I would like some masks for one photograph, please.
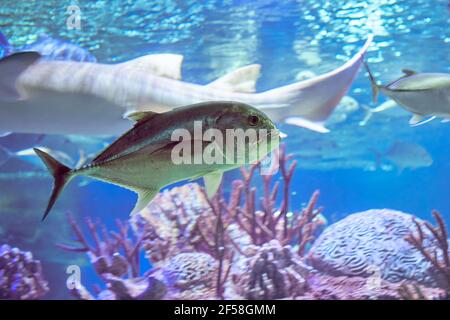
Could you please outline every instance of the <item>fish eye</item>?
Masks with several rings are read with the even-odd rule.
[[[259,122],[260,120],[258,116],[256,115],[249,115],[247,121],[248,119],[248,124],[251,126],[256,126]]]

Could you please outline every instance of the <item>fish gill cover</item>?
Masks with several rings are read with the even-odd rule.
[[[79,1],[4,2],[0,9],[0,54],[10,59],[0,61],[0,68],[14,64],[0,81],[0,299],[298,299],[447,299],[450,291],[448,232],[450,205],[447,192],[450,186],[448,91],[450,24],[448,1],[403,0],[383,1],[202,1]],[[41,149],[66,166],[80,168],[134,124],[125,117],[144,111],[167,112],[175,105],[195,103],[195,97],[241,99],[267,113],[286,137],[281,151],[279,171],[267,174],[263,163],[225,173],[218,194],[208,197],[201,181],[178,182],[161,190],[146,208],[129,218],[136,196],[115,186],[81,177],[73,180],[46,221],[40,223],[51,183],[47,169],[32,150]],[[25,62],[14,55],[24,51],[36,51],[44,58],[29,68],[36,54]],[[361,66],[362,53],[376,85]],[[339,69],[350,61],[349,73]],[[372,89],[378,92],[378,103],[374,103]],[[437,225],[429,223],[431,211]],[[156,82],[158,90],[146,90]],[[17,66],[28,70],[19,73]]]

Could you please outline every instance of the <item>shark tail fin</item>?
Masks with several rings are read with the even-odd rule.
[[[359,122],[359,126],[365,126],[369,122],[372,117],[374,113],[374,109],[373,109],[368,106],[363,104],[362,106],[361,104],[362,109],[364,110],[365,114],[364,118]]]
[[[306,121],[298,121],[298,118],[304,119],[310,122],[306,127],[309,129],[321,127],[333,112],[350,88],[360,69],[366,52],[374,37],[370,35],[365,43],[357,53],[343,65],[333,71],[308,79],[260,93],[261,97],[263,97],[267,104],[261,104],[261,109],[270,117],[275,121],[283,121],[292,117],[297,118],[295,122],[298,124],[306,124]],[[315,122],[314,126],[308,125]],[[284,110],[280,112],[282,106]]]
[[[373,103],[375,103],[375,105],[378,101],[379,89],[379,87],[376,82],[375,78],[372,73],[366,61],[363,61],[365,68],[368,73],[371,85],[372,92],[373,98]]]
[[[62,164],[51,156],[40,149],[34,148],[35,153],[39,156],[46,166],[54,179],[53,187],[52,191],[47,207],[43,216],[42,221],[47,217],[49,213],[56,201],[58,197],[64,188],[68,183],[74,175],[73,170],[66,166]]]

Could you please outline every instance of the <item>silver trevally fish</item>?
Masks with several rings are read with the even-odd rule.
[[[213,195],[219,186],[223,172],[260,159],[279,145],[279,132],[271,120],[259,110],[246,104],[234,102],[210,102],[181,107],[165,113],[139,112],[129,115],[136,122],[135,126],[110,145],[89,163],[79,168],[71,169],[57,161],[53,157],[41,150],[35,149],[54,177],[54,186],[44,217],[46,217],[63,189],[72,178],[82,175],[115,184],[131,190],[138,194],[138,199],[132,213],[142,210],[164,186],[183,180],[203,177],[208,195]],[[235,151],[232,161],[226,161],[231,154],[223,151],[225,147],[206,133],[216,129],[224,138],[230,129],[246,130],[253,129],[261,133],[245,139],[243,143],[231,144]],[[200,156],[202,161],[194,163],[187,161],[178,164],[174,161],[173,152],[179,152],[180,140],[172,137],[176,130],[186,131],[189,135],[182,142],[187,143],[189,150],[193,144],[192,152],[185,150],[189,158]],[[202,160],[206,151],[219,157],[222,161],[207,163],[206,158]],[[200,123],[204,134],[198,134],[196,124]],[[227,140],[226,149],[231,145]],[[200,149],[194,146],[200,144]]]
[[[366,62],[365,64],[371,83],[374,102],[377,102],[378,93],[380,91],[396,102],[405,109],[414,115],[409,121],[410,125],[415,126],[423,124],[432,120],[437,117],[444,118],[444,123],[450,119],[450,74],[442,73],[419,73],[409,70],[403,70],[404,76],[394,81],[387,85],[378,85]]]
[[[433,160],[430,154],[425,148],[418,144],[409,142],[401,141],[396,141],[384,152],[376,152],[377,158],[377,166],[379,166],[383,158],[395,164],[399,170],[399,175],[405,168],[414,169],[428,167],[433,164]]]
[[[114,65],[94,63],[63,61],[48,61],[40,60],[38,55],[33,53],[17,53],[0,60],[0,131],[7,132],[58,134],[104,135],[117,135],[132,127],[124,118],[129,113],[140,111],[165,112],[181,106],[201,102],[231,100],[249,104],[263,111],[276,122],[284,121],[290,124],[304,127],[321,132],[329,131],[323,125],[350,87],[361,65],[364,55],[373,38],[369,37],[365,45],[355,56],[342,66],[331,72],[313,78],[259,93],[255,93],[255,86],[260,70],[260,65],[251,65],[240,68],[207,85],[200,85],[181,81],[181,65],[183,59],[182,55],[165,54],[149,55]]]

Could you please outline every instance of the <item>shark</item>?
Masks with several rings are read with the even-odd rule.
[[[324,124],[351,86],[362,64],[364,55],[372,41],[373,37],[369,36],[362,48],[342,66],[327,73],[305,80],[261,92],[256,92],[256,84],[262,66],[255,64],[241,67],[208,84],[203,85],[182,81],[181,77],[182,55],[172,54],[156,54],[143,56],[117,64],[108,64],[70,61],[50,61],[42,59],[36,52],[23,52],[15,53],[0,60],[0,132],[7,132],[46,134],[118,135],[130,129],[131,125],[126,119],[130,113],[147,111],[161,113],[170,111],[181,106],[210,101],[234,101],[252,105],[266,114],[277,123],[285,123],[324,133],[329,131]]]

